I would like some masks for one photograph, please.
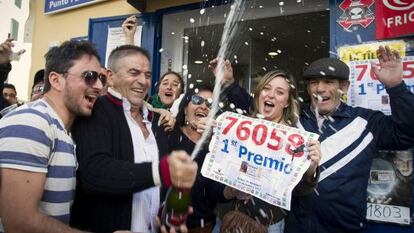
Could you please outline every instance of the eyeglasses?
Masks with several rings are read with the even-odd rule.
[[[83,79],[84,77],[85,84],[89,86],[89,87],[93,87],[97,81],[99,79],[104,87],[107,83],[107,78],[105,74],[99,73],[95,71],[85,71],[80,75]],[[67,74],[71,74],[72,73],[66,72]]]
[[[15,98],[16,96],[16,94],[14,93],[3,93],[3,97],[5,98],[10,97],[11,98]]]
[[[99,73],[95,71],[86,71],[81,74],[82,75],[80,76],[84,78],[86,85],[87,85],[91,87],[96,83],[98,79],[100,80],[103,86],[105,86],[107,83],[107,78],[105,74]]]
[[[208,108],[210,108],[212,103],[212,99],[210,98],[206,99],[202,97],[197,95],[193,95],[191,98],[191,100],[192,104],[196,105],[200,105],[204,103],[205,103]]]
[[[35,86],[33,89],[33,94],[35,94],[42,93],[44,88],[44,86],[42,85],[37,85],[39,86]]]

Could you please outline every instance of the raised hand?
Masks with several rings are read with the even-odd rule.
[[[14,44],[12,43],[13,39],[9,38],[8,38],[1,44],[0,45],[0,64],[4,64],[10,62],[10,56],[12,53],[12,47],[14,47]]]
[[[221,80],[221,85],[225,88],[231,85],[235,80],[233,75],[233,71],[232,66],[229,60],[224,60],[220,58],[217,58],[210,61],[208,66],[211,71],[212,71],[213,75],[217,78],[217,75],[222,75]]]
[[[134,37],[137,27],[138,22],[136,17],[137,16],[133,15],[129,17],[122,23],[122,28],[126,37],[126,44],[134,45]]]
[[[402,81],[403,72],[401,60],[400,56],[397,51],[393,51],[387,46],[380,46],[376,51],[379,62],[379,67],[372,62],[371,65],[374,72],[379,81],[387,87],[390,88],[399,85]]]

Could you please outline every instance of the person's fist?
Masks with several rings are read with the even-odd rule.
[[[168,162],[171,181],[173,186],[179,188],[191,188],[194,184],[197,173],[197,163],[192,160],[188,154],[184,151],[173,151],[168,158]]]
[[[316,140],[311,140],[308,144],[308,148],[309,152],[308,157],[311,161],[311,164],[307,172],[307,175],[311,177],[315,177],[317,169],[317,168],[322,157],[321,146],[320,142]]]
[[[221,84],[224,89],[226,88],[235,82],[235,79],[234,79],[232,66],[229,60],[224,60],[220,58],[217,58],[210,61],[208,66],[209,68],[212,72],[215,77],[216,78],[220,78],[221,80],[220,84]]]
[[[0,64],[4,64],[10,62],[10,56],[12,53],[12,47],[15,45],[12,43],[13,39],[5,39],[7,40],[0,44]]]
[[[129,17],[122,23],[122,28],[126,37],[126,43],[129,44],[133,45],[134,43],[134,36],[137,28],[138,22],[138,21],[135,15],[133,15]]]

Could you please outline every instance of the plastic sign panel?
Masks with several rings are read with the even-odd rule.
[[[201,172],[203,176],[212,179],[259,198],[271,204],[285,209],[290,210],[291,198],[292,191],[299,182],[306,171],[309,167],[310,161],[307,157],[308,152],[306,146],[310,139],[317,140],[318,135],[316,134],[261,119],[247,117],[236,113],[229,112],[225,112],[217,118],[218,125],[215,129],[209,147],[210,152],[206,157],[203,164]]]
[[[51,14],[68,10],[84,6],[101,2],[106,1],[107,0],[45,0],[45,4],[44,13],[47,14]]]
[[[383,39],[400,37],[414,34],[414,1],[410,0],[377,0],[376,3],[376,39]]]

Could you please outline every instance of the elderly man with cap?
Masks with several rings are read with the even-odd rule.
[[[362,232],[365,224],[367,187],[371,163],[377,149],[407,149],[414,146],[414,94],[409,91],[403,80],[401,60],[397,52],[391,50],[387,47],[380,47],[377,51],[379,66],[372,65],[374,72],[379,81],[385,86],[390,98],[392,116],[386,116],[381,112],[359,107],[350,107],[341,101],[341,97],[347,93],[349,85],[349,69],[347,65],[339,60],[331,58],[323,58],[312,63],[304,72],[304,77],[307,81],[307,90],[311,100],[310,106],[303,108],[300,117],[300,127],[306,130],[320,134],[321,147],[323,156],[320,163],[321,171],[318,187],[309,198],[300,198],[292,201],[292,209],[298,208],[302,210],[287,216],[285,232],[339,233]]]

